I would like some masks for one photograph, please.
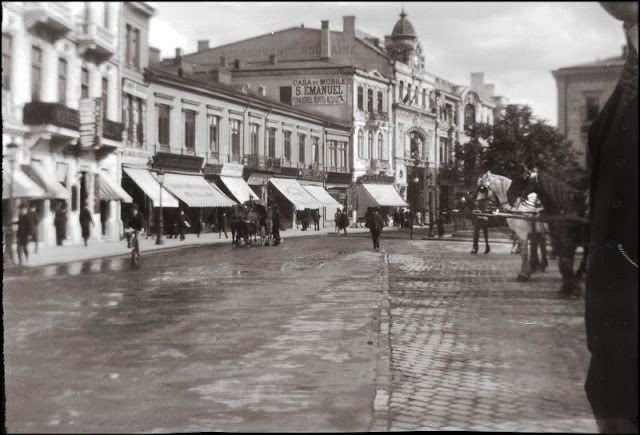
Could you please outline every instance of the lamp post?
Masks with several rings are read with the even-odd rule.
[[[9,248],[9,253],[8,257],[11,264],[15,264],[13,253],[14,233],[13,229],[14,209],[13,203],[14,201],[13,194],[14,196],[15,168],[17,160],[15,154],[19,146],[13,142],[6,145],[7,153],[10,164],[11,171],[10,175],[11,181],[9,188],[9,201],[8,205],[9,223],[7,232],[7,236]]]
[[[159,209],[158,228],[158,232],[156,241],[156,245],[164,245],[163,230],[163,216],[162,199],[162,195],[164,179],[165,174],[163,170],[159,170],[157,177],[160,186],[159,201]]]
[[[413,229],[415,217],[416,209],[415,211],[416,206],[415,204],[416,200],[418,184],[419,184],[419,179],[414,171],[414,175],[411,181],[412,188],[411,201],[410,226],[410,239],[413,239]]]

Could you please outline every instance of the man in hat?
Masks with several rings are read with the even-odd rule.
[[[638,433],[638,167],[638,2],[601,2],[602,7],[615,18],[622,21],[628,43],[627,58],[618,84],[608,101],[590,127],[588,142],[591,180],[589,201],[590,241],[586,288],[586,309],[585,314],[588,350],[592,353],[585,389],[601,433]]]
[[[80,211],[79,218],[81,229],[82,237],[84,241],[84,245],[88,247],[88,240],[90,236],[90,229],[94,224],[92,216],[86,201],[84,200],[82,210]]]
[[[382,231],[384,225],[382,217],[379,212],[379,207],[375,207],[371,213],[370,213],[367,221],[367,225],[370,231],[372,238],[373,244],[373,248],[378,251],[379,247],[379,238]]]
[[[18,220],[13,223],[18,225],[16,235],[19,264],[22,265],[23,262],[22,257],[24,253],[26,263],[28,260],[28,251],[27,247],[30,234],[31,236],[31,223],[28,214],[28,206],[24,203],[19,206],[19,215]]]
[[[36,209],[35,205],[30,205],[29,210],[27,216],[29,220],[30,230],[30,235],[31,239],[34,243],[34,253],[37,254],[38,252],[38,228],[39,220]]]

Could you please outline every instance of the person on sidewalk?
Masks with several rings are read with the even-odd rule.
[[[59,205],[55,214],[54,221],[55,230],[56,234],[56,242],[57,246],[62,246],[63,242],[66,238],[67,214],[67,207],[66,203],[62,203],[64,204]]]
[[[131,215],[126,224],[126,227],[134,230],[136,234],[134,235],[138,236],[139,232],[141,232],[144,227],[144,217],[143,213],[139,211],[137,204],[133,203],[131,207]],[[131,248],[131,238],[132,234],[129,232],[126,233],[127,241],[127,248]]]
[[[226,240],[227,239],[228,239],[227,229],[228,225],[228,218],[227,213],[223,210],[225,209],[221,209],[221,215],[219,219],[219,238],[221,238],[221,233],[224,232]]]
[[[31,205],[27,214],[29,222],[30,228],[30,237],[34,244],[34,254],[38,254],[38,230],[39,220],[37,212],[35,205]]]
[[[280,230],[280,213],[277,204],[273,206],[272,219],[272,232],[274,241],[273,246],[277,246],[281,243]]]
[[[586,285],[586,305],[585,316],[587,343],[591,358],[585,386],[585,390],[601,433],[638,433],[638,200],[639,196],[638,187],[638,2],[600,2],[601,6],[612,16],[622,22],[628,45],[627,56],[618,84],[601,111],[591,125],[588,135],[588,162],[590,178],[589,216],[590,238]]]
[[[480,231],[484,232],[483,233],[485,244],[485,249],[484,253],[487,254],[490,252],[490,248],[488,238],[489,218],[486,216],[480,216],[480,214],[486,214],[488,211],[488,207],[489,199],[482,199],[477,201],[476,202],[476,207],[474,210],[471,218],[473,226],[473,246],[470,254],[477,254],[479,247],[479,239]],[[484,188],[485,187],[480,187],[480,189]]]
[[[28,260],[28,251],[27,247],[31,233],[31,226],[30,219],[28,215],[28,209],[27,204],[20,204],[18,220],[13,223],[18,225],[17,226],[16,238],[19,264],[23,264],[22,256],[24,255],[26,263]]]
[[[347,234],[347,228],[349,224],[349,220],[348,215],[346,209],[344,209],[341,214],[340,217],[340,230],[341,228],[344,232],[345,237]]]
[[[381,216],[379,212],[379,208],[375,207],[368,217],[366,225],[369,229],[372,237],[373,245],[373,249],[378,250],[379,248],[379,240],[384,224]]]
[[[336,212],[334,216],[334,223],[335,231],[338,235],[340,231],[341,209],[339,208],[337,208]]]
[[[88,206],[87,202],[85,201],[79,215],[79,219],[81,227],[81,232],[85,247],[88,246],[88,241],[91,232],[91,228],[94,224],[92,216]]]
[[[185,229],[190,228],[191,226],[188,221],[183,209],[181,209],[179,213],[178,220],[178,227],[180,236],[180,240],[183,241],[185,240]]]
[[[319,209],[314,209],[312,212],[313,221],[314,225],[314,231],[318,231],[320,230],[319,221],[320,223],[320,218]]]

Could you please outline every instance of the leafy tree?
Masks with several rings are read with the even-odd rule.
[[[489,145],[482,154],[482,163],[483,171],[487,170],[513,179],[521,175],[523,165],[530,169],[537,167],[545,170],[579,188],[584,188],[586,181],[586,172],[579,166],[576,153],[571,147],[569,142],[553,127],[548,125],[542,120],[534,120],[531,109],[527,106],[509,105],[503,118],[494,123],[491,136],[488,141]]]

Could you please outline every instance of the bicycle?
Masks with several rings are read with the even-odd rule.
[[[132,267],[140,267],[140,253],[138,233],[140,232],[132,228],[128,228],[125,232],[131,234],[130,244],[132,248],[131,253],[131,263]]]

